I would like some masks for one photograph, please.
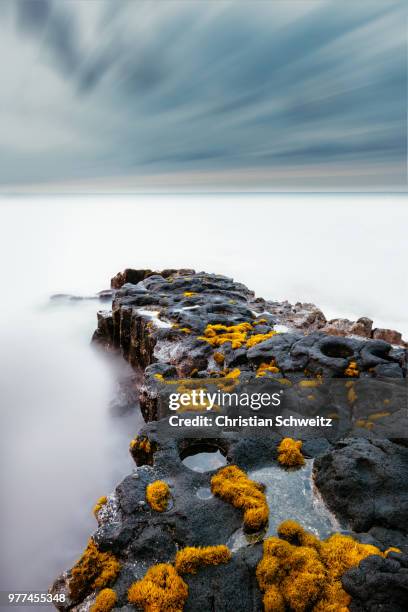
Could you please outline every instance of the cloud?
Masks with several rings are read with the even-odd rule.
[[[178,2],[160,3],[104,0],[94,3],[48,0],[19,0],[9,5],[15,19],[0,14],[0,53],[15,58],[13,74],[8,66],[0,66],[0,78],[8,84],[0,98],[4,109],[0,131],[1,142],[13,145],[4,151],[9,163],[0,166],[1,184],[139,174],[147,171],[157,173],[266,168],[268,174],[289,163],[300,169],[312,165],[318,175],[320,163],[351,165],[350,186],[356,181],[355,167],[375,163],[399,176],[400,185],[405,186],[407,77],[406,64],[406,3],[401,1],[360,3],[346,8],[336,2],[317,0],[259,3],[255,12],[252,2]],[[28,137],[40,125],[44,140],[35,151]],[[27,136],[15,127],[23,120]]]

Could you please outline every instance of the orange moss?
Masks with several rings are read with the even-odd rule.
[[[308,532],[295,521],[290,519],[281,523],[278,528],[278,534],[284,541],[297,546],[307,546],[319,549],[320,541],[316,536]]]
[[[96,517],[101,508],[107,503],[107,497],[105,496],[101,496],[97,501],[93,509],[93,513],[95,517]]]
[[[348,569],[359,564],[361,560],[372,554],[386,556],[377,547],[361,544],[350,537],[336,534],[322,541],[306,531],[295,521],[287,520],[278,527],[279,537],[270,537],[264,543],[264,555],[257,567],[257,578],[260,588],[264,593],[264,608],[266,612],[274,612],[289,609],[295,612],[304,612],[311,609],[315,612],[347,612],[351,597],[343,590],[340,578]]]
[[[180,574],[187,573],[195,574],[200,566],[217,565],[230,562],[231,557],[231,553],[227,546],[223,545],[217,545],[219,546],[197,547],[187,547],[177,552],[175,562],[175,568]]]
[[[152,509],[158,512],[163,512],[167,509],[170,497],[170,490],[168,485],[164,481],[158,480],[149,484],[146,488],[146,499]]]
[[[250,348],[262,342],[263,342],[277,334],[279,332],[273,331],[263,334],[255,334],[249,337],[247,341],[246,342],[246,348]]]
[[[220,469],[211,479],[211,491],[225,501],[232,504],[233,506],[244,510],[244,527],[248,530],[253,531],[257,531],[263,528],[268,522],[269,512],[267,502],[262,485],[248,478],[244,471],[240,470],[237,466],[233,465]]]
[[[359,370],[356,361],[351,361],[348,365],[344,372],[344,375],[348,377],[358,377],[359,375]]]
[[[272,359],[269,364],[267,363],[261,363],[258,367],[256,373],[256,377],[260,377],[265,376],[266,372],[275,373],[279,373],[280,371],[278,367],[277,368],[276,363],[274,359]]]
[[[89,592],[95,589],[100,589],[113,582],[120,570],[120,564],[114,555],[109,552],[100,552],[92,538],[88,542],[87,547],[78,561],[71,570],[71,578],[69,584],[69,589],[73,600],[78,600]]]
[[[301,452],[302,445],[302,441],[297,441],[290,438],[283,438],[278,447],[278,460],[281,465],[288,467],[300,467],[304,465],[305,461],[303,456]]]
[[[157,564],[148,570],[143,579],[132,584],[128,591],[128,601],[142,609],[145,612],[182,612],[188,596],[188,586],[178,574],[173,566],[169,564]]]
[[[117,596],[114,590],[107,588],[101,591],[97,596],[94,604],[90,607],[90,612],[110,612],[114,607],[117,601]]]

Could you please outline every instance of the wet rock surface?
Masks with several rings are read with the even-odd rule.
[[[120,483],[97,513],[98,528],[92,537],[101,551],[113,551],[122,567],[113,586],[118,597],[116,609],[129,610],[126,591],[135,580],[141,579],[152,564],[173,562],[177,550],[184,547],[226,544],[242,525],[242,512],[216,497],[201,493],[209,490],[212,471],[199,472],[190,469],[182,462],[187,455],[217,449],[229,464],[236,464],[246,472],[277,464],[277,447],[285,432],[273,432],[261,438],[244,437],[235,431],[222,431],[208,439],[208,431],[195,429],[193,438],[163,435],[163,389],[176,389],[183,385],[221,384],[232,390],[262,377],[291,390],[295,401],[302,392],[313,402],[323,393],[322,380],[346,381],[348,398],[334,435],[322,437],[304,435],[304,456],[315,459],[315,482],[323,498],[345,529],[363,542],[373,543],[383,551],[391,545],[407,552],[408,501],[408,448],[401,422],[406,424],[407,414],[403,398],[407,372],[407,352],[400,337],[374,333],[370,319],[326,321],[322,312],[312,304],[264,301],[243,285],[223,276],[185,270],[126,270],[112,278],[112,309],[99,312],[94,341],[108,351],[119,351],[135,370],[141,410],[146,423],[129,449],[138,467]],[[249,612],[262,610],[262,598],[254,572],[262,554],[262,544],[255,542],[234,552],[229,564],[199,569],[198,574],[185,577],[190,593],[184,610]],[[351,610],[406,610],[406,557],[397,554],[395,560],[371,556],[344,576],[344,588],[353,596]],[[146,500],[146,486],[156,480],[164,480],[170,487],[171,499],[167,510],[161,514],[152,510]],[[211,326],[242,326],[228,333],[237,334],[232,340],[217,344],[208,333]],[[63,609],[84,610],[90,608],[96,594],[91,590],[83,602],[69,600]],[[59,577],[52,592],[69,592],[70,572]],[[386,419],[390,419],[397,433],[392,439],[380,432]],[[358,400],[362,384],[371,385],[365,394],[371,407]],[[351,425],[358,430],[353,437],[344,437]],[[378,396],[381,400],[378,407],[372,407]],[[372,585],[376,582],[378,592],[374,595]],[[395,399],[391,392],[398,383]],[[347,424],[342,430],[343,415]]]

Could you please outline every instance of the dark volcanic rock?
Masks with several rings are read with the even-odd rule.
[[[316,460],[316,484],[330,508],[356,531],[367,531],[376,526],[396,530],[405,529],[408,524],[408,448],[387,440],[375,439],[348,439],[336,444],[334,448]]]
[[[392,345],[397,338],[376,333],[377,339],[370,339],[372,320],[362,318],[357,321],[338,320],[327,323],[323,314],[314,304],[264,301],[243,285],[223,276],[186,269],[161,271],[127,269],[112,279],[112,311],[100,311],[94,341],[109,351],[118,351],[132,365],[142,413],[147,422],[130,446],[137,468],[124,478],[97,513],[98,527],[93,537],[100,551],[111,551],[120,562],[120,571],[113,586],[118,597],[116,610],[133,610],[127,603],[127,589],[155,563],[172,563],[180,547],[230,544],[242,527],[242,511],[210,494],[211,471],[200,472],[189,469],[183,461],[192,454],[217,450],[217,457],[248,471],[277,464],[277,447],[285,432],[269,430],[267,435],[256,437],[231,428],[227,430],[215,427],[210,437],[206,428],[194,428],[194,434],[166,430],[169,392],[195,388],[241,390],[266,384],[285,394],[284,414],[297,415],[307,404],[308,415],[331,414],[335,422],[332,430],[317,434],[298,428],[293,435],[304,440],[303,451],[307,458],[315,457],[316,483],[331,509],[357,533],[351,533],[361,541],[373,543],[383,550],[392,545],[405,549],[407,544],[408,494],[408,446],[403,430],[408,428],[406,408],[403,401],[407,368],[407,349]],[[235,551],[229,564],[199,569],[198,574],[183,576],[190,588],[185,611],[216,612],[261,612],[262,598],[254,572],[263,552],[260,542]],[[353,610],[403,610],[405,603],[405,556],[397,559],[371,558],[344,576],[345,586],[353,596]],[[170,486],[171,500],[166,512],[154,512],[146,501],[146,487],[155,480],[163,480]],[[68,601],[60,608],[86,612],[95,600],[91,585],[83,602]],[[240,324],[233,331],[236,342],[210,343],[215,324],[217,332]],[[385,422],[394,425],[394,441],[374,438]],[[51,592],[69,592],[69,571],[56,580]],[[340,438],[357,430],[358,438]],[[402,607],[386,608],[387,602]]]
[[[262,602],[262,595],[257,585],[255,572],[262,555],[262,545],[259,544],[242,549],[233,555],[231,562],[226,565],[204,568],[195,575],[186,575],[185,580],[194,596],[188,599],[184,609],[185,612],[213,612],[225,612],[236,611],[259,612],[263,609]]]
[[[342,578],[343,587],[352,597],[352,602],[349,608],[351,612],[405,612],[408,608],[408,555],[391,553],[387,559],[377,556],[370,556],[365,559],[356,567],[349,570]]]

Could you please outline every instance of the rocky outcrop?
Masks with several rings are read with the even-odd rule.
[[[346,439],[336,443],[334,447],[316,460],[316,484],[330,508],[335,509],[336,515],[358,532],[368,532],[377,526],[393,531],[390,539],[395,541],[395,531],[405,531],[408,524],[408,447],[383,439]]]
[[[372,322],[367,319],[332,326],[345,333],[324,333],[330,323],[313,304],[269,302],[257,297],[247,287],[223,276],[185,270],[150,271],[128,269],[112,278],[113,298],[112,309],[99,312],[94,341],[106,350],[119,351],[138,373],[140,405],[146,424],[129,446],[137,468],[122,481],[96,512],[98,527],[92,538],[100,551],[113,554],[121,566],[114,584],[118,609],[128,610],[127,591],[133,582],[142,578],[151,564],[172,563],[180,547],[229,544],[242,526],[242,511],[210,494],[210,482],[216,465],[201,473],[188,468],[184,460],[197,453],[217,450],[220,457],[246,471],[277,464],[277,447],[285,432],[273,431],[262,437],[248,437],[237,431],[216,430],[210,437],[206,428],[194,428],[194,438],[183,433],[169,435],[164,426],[169,389],[215,387],[237,390],[262,381],[285,389],[289,409],[295,412],[298,405],[308,405],[311,414],[318,414],[320,409],[336,413],[339,421],[334,434],[319,438],[299,434],[304,440],[303,450],[307,458],[316,457],[316,483],[331,509],[355,536],[385,549],[391,544],[405,548],[408,503],[405,485],[408,475],[407,447],[403,445],[401,422],[406,410],[402,400],[407,371],[407,350],[383,339],[372,339]],[[251,545],[235,550],[229,563],[201,569],[198,574],[185,577],[190,593],[184,610],[255,612],[263,609],[255,572],[262,553],[262,532],[254,535]],[[395,576],[382,581],[380,598],[404,602],[403,596],[390,595],[402,572],[376,556],[386,565],[362,565],[344,578],[344,587],[353,595],[353,605],[371,605],[372,596],[361,587],[379,573]],[[170,502],[165,512],[155,512],[146,501],[146,486],[160,479],[170,486]],[[76,601],[71,595],[61,609],[88,610],[96,597],[91,583],[85,598]],[[71,570],[57,580],[52,591],[70,594]],[[391,440],[376,438],[389,421],[398,434]],[[379,396],[381,411],[373,404]],[[344,438],[350,432],[360,437]]]
[[[386,560],[378,556],[371,556],[365,559],[356,567],[348,571],[342,578],[342,585],[352,597],[352,602],[350,606],[350,612],[373,612],[377,611],[392,612],[405,612],[408,608],[408,555],[391,553]]]

